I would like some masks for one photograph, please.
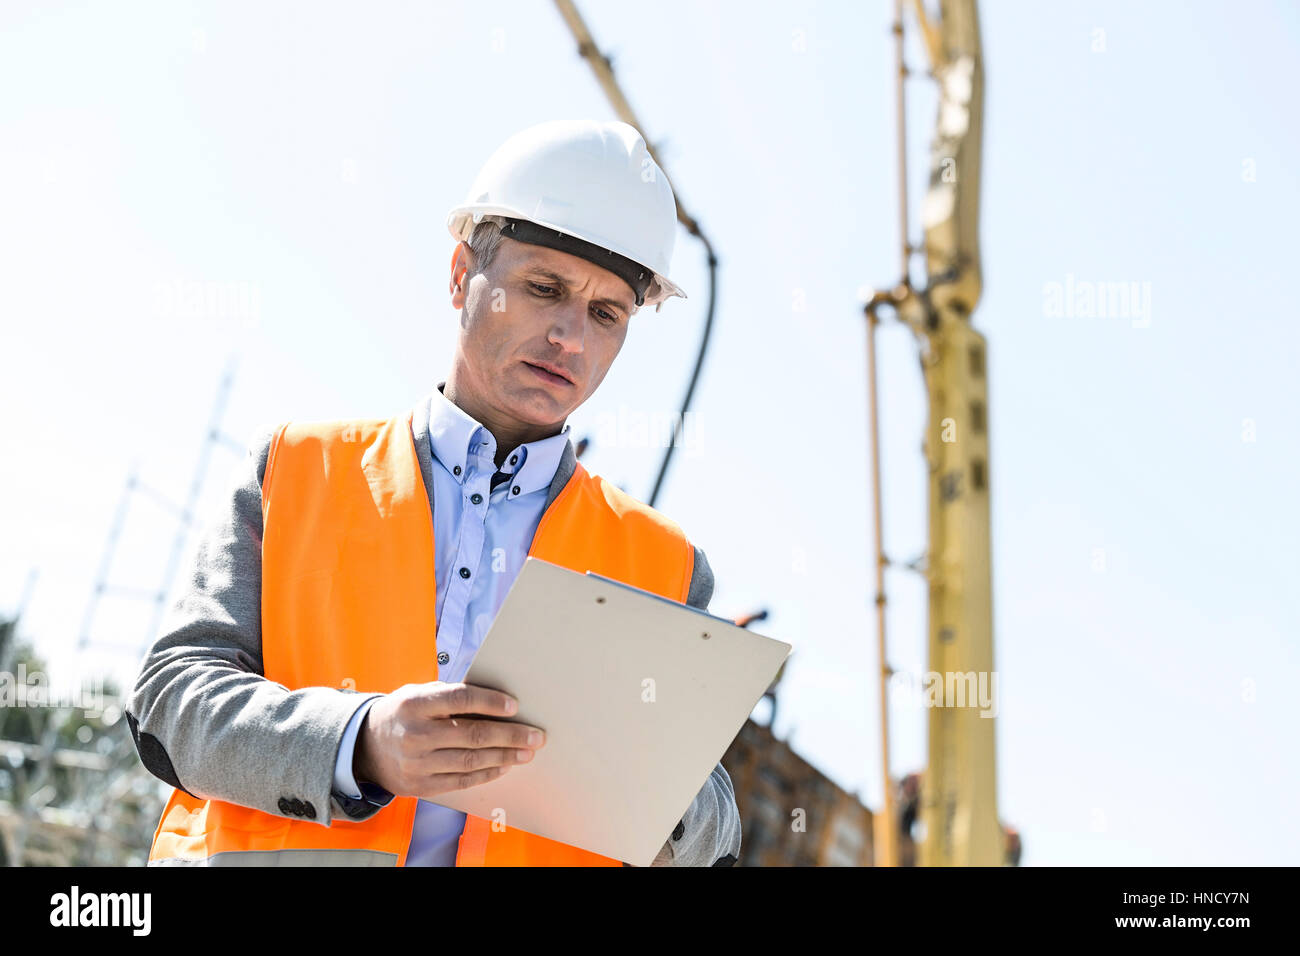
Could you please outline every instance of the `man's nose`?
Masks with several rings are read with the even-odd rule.
[[[568,352],[579,353],[583,351],[586,328],[586,305],[581,301],[566,302],[562,308],[552,311],[552,325],[548,335],[549,341],[562,347]]]

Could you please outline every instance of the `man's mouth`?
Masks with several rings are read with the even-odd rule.
[[[524,363],[539,379],[557,385],[567,387],[573,387],[574,383],[570,379],[552,369],[555,367],[549,367],[525,360]]]

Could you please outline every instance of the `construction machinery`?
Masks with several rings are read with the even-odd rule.
[[[923,448],[929,470],[928,549],[923,560],[909,566],[925,575],[928,585],[928,676],[940,675],[944,693],[928,700],[928,764],[920,783],[919,820],[924,830],[917,862],[924,866],[999,865],[1005,861],[1006,841],[997,812],[994,708],[977,707],[981,694],[997,688],[993,657],[986,340],[970,321],[982,289],[978,229],[984,78],[976,0],[941,0],[937,17],[931,18],[921,0],[912,3],[932,78],[939,86],[938,116],[930,154],[929,184],[922,205],[923,243],[913,246],[909,237],[905,131],[903,2],[896,0],[894,29],[898,75],[897,93],[902,279],[894,289],[872,294],[866,304],[871,442],[875,472],[876,600],[880,638],[881,719],[886,802],[877,829],[878,863],[898,865],[900,826],[893,807],[896,788],[889,775],[887,686],[892,672],[886,657],[884,568],[890,564],[882,545],[874,338],[880,309],[888,306],[916,336],[929,404]],[[911,277],[912,255],[924,256],[924,281],[915,285]]]

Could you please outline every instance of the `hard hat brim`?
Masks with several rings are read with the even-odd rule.
[[[541,220],[508,206],[491,204],[471,204],[454,207],[448,214],[447,224],[450,235],[458,241],[467,241],[475,226],[486,216],[492,215],[524,220],[587,242],[592,242],[605,248],[609,248],[608,244],[577,233],[557,223]],[[666,276],[638,258],[621,249],[609,250],[637,263],[650,271],[655,276],[651,288],[658,287],[659,294],[647,294],[643,307],[655,306],[656,312],[669,297],[676,296],[687,299],[686,293],[675,283]]]

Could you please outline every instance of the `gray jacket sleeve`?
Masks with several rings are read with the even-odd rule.
[[[338,747],[351,716],[367,700],[380,696],[322,686],[291,690],[264,677],[261,635],[262,483],[274,427],[262,427],[257,432],[220,513],[204,529],[186,580],[166,616],[158,639],[147,652],[124,711],[144,767],[169,784],[201,799],[215,798],[281,816],[328,825],[336,814],[361,821],[380,811],[377,804],[333,792],[333,776]]]
[[[738,860],[741,846],[742,828],[731,779],[720,761],[651,865],[656,866],[731,866]],[[687,604],[707,611],[714,587],[714,577],[704,552],[696,546],[694,571],[688,592]]]

